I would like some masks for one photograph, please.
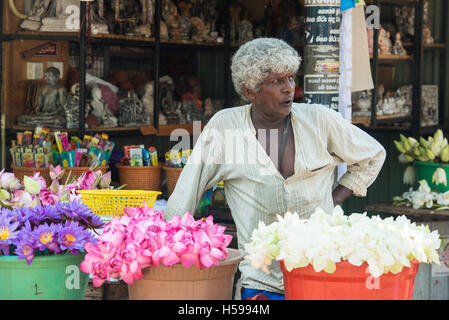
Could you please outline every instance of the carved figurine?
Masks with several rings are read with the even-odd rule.
[[[133,34],[138,24],[139,20],[141,20],[141,5],[139,0],[112,0],[111,4],[114,11],[114,19],[118,25],[118,33],[125,35],[129,34]]]
[[[401,36],[399,32],[397,32],[395,38],[395,43],[393,49],[393,54],[396,55],[406,55],[407,53],[403,46],[401,39]]]
[[[389,32],[381,26],[379,32],[379,36],[378,40],[379,46],[379,53],[385,55],[390,55],[392,52],[392,43],[389,37],[390,36]]]
[[[196,105],[194,98],[189,98],[191,99],[187,99],[182,102],[182,112],[185,117],[185,123],[191,123],[194,121],[201,121],[203,116],[202,111],[202,109],[197,107],[197,103]]]
[[[182,40],[190,40],[190,37],[192,25],[189,18],[185,16],[181,16],[179,24],[180,30],[180,36]]]
[[[24,19],[20,25],[21,28],[25,30],[34,31],[38,31],[41,26],[42,20],[51,2],[51,0],[35,0],[33,3],[31,10],[26,19]]]
[[[180,16],[179,16],[177,7],[176,6],[171,0],[163,0],[162,3],[162,16],[164,20],[167,25],[169,33],[171,39],[178,40],[182,39],[181,38],[181,31],[179,27]]]
[[[129,126],[141,124],[145,123],[146,120],[145,109],[142,102],[134,91],[129,91],[127,97],[119,100],[119,122],[120,126]]]
[[[56,1],[53,1],[50,5],[46,16],[42,18],[42,25],[38,31],[45,32],[66,32],[75,31],[79,30],[79,26],[80,8],[79,10],[80,2],[77,0],[60,0]]]
[[[207,41],[209,38],[209,34],[210,26],[209,24],[205,24],[200,18],[196,17],[193,17],[189,19],[192,24],[192,34],[191,39],[194,41],[202,42],[203,41]]]
[[[152,33],[152,26],[154,23],[154,17],[155,5],[154,0],[140,0],[141,8],[142,6],[141,20],[141,24],[136,26],[134,30],[134,34],[146,37],[147,38],[151,37]]]
[[[182,123],[185,121],[181,113],[181,107],[182,107],[181,103],[174,100],[173,94],[175,86],[172,78],[166,75],[160,78],[160,99],[161,111],[166,115],[167,123],[172,124]]]
[[[64,111],[66,119],[66,128],[79,128],[79,96],[80,98],[79,92],[80,84],[75,82],[72,86],[65,105],[64,106]],[[85,119],[91,111],[91,105],[86,103],[85,108]],[[84,125],[87,127],[87,124]]]
[[[359,96],[357,100],[357,105],[359,108],[361,113],[368,114],[371,106],[371,99],[366,91],[362,91]]]
[[[429,27],[428,26],[424,26],[423,29],[423,43],[426,44],[432,44],[434,43],[434,39],[431,35],[431,32]]]
[[[104,5],[103,1],[99,1],[97,2],[93,2],[91,10],[89,12],[90,18],[91,24],[90,22],[91,33],[94,34],[109,34],[109,27],[105,19],[104,18]]]
[[[92,109],[92,115],[96,118],[100,125],[107,127],[114,127],[118,125],[118,120],[112,113],[109,109],[107,105],[102,99],[102,91],[98,86],[94,86],[91,91],[92,97],[91,105]]]
[[[253,27],[252,23],[247,20],[243,20],[239,23],[238,30],[238,43],[240,43],[242,44],[247,42],[253,39],[254,38],[253,33]]]

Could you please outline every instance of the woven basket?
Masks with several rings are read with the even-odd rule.
[[[65,182],[68,176],[69,172],[71,172],[70,176],[70,180],[74,179],[73,178],[73,177],[78,178],[85,172],[89,170],[91,168],[89,167],[62,167],[64,168],[61,168],[65,170],[63,178],[61,180],[62,183],[66,183]],[[104,167],[98,167],[93,171],[101,170],[102,174],[104,174],[108,171],[109,167],[110,166],[106,166]]]
[[[131,207],[141,207],[145,205],[147,207],[153,207],[160,192],[154,191],[132,190],[113,190],[104,189],[100,190],[76,190],[81,195],[82,201],[85,204],[96,214],[102,216],[120,216],[124,214],[124,208]]]
[[[41,176],[45,179],[47,186],[50,186],[52,182],[49,173],[49,168],[40,168],[22,167],[18,167],[12,164],[11,165],[15,177],[22,181],[24,176],[32,176],[36,173],[34,172],[39,172]]]
[[[162,173],[162,163],[157,166],[132,166],[117,164],[116,167],[118,168],[119,176],[119,180],[121,185],[126,184],[126,187],[124,189],[138,190],[142,190],[161,191]]]
[[[174,190],[179,177],[182,171],[182,168],[166,167],[162,168],[165,170],[167,182],[168,195],[170,196]]]

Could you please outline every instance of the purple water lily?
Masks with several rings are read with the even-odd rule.
[[[49,225],[45,223],[36,227],[32,232],[31,236],[34,240],[37,249],[41,251],[48,249],[48,250],[56,253],[60,253],[60,250],[57,239],[57,234],[56,234],[58,227],[54,224]]]
[[[84,249],[84,241],[89,239],[89,231],[87,230],[76,221],[67,221],[63,224],[59,224],[57,234],[58,232],[58,242],[61,250],[67,250],[76,255],[79,251]]]
[[[4,255],[5,254],[9,254],[9,245],[12,244],[14,239],[16,239],[18,231],[16,231],[17,227],[19,226],[19,222],[14,221],[13,216],[3,215],[4,214],[0,215],[0,251],[2,251]]]
[[[78,221],[81,224],[92,229],[100,229],[105,225],[101,219],[98,215],[94,214],[90,208],[79,200],[75,200],[69,203],[59,203],[55,205],[56,210],[63,216],[68,220]]]
[[[18,259],[26,259],[27,264],[30,265],[34,257],[36,246],[34,237],[32,235],[32,229],[29,221],[25,221],[23,228],[20,231],[17,237],[17,240],[15,244],[16,248],[14,252],[18,257]]]
[[[0,255],[16,254],[18,259],[25,259],[28,265],[31,264],[35,256],[36,250],[39,250],[39,255],[56,254],[67,252],[77,255],[83,249],[86,242],[96,243],[96,238],[90,229],[95,229],[102,228],[104,224],[99,216],[95,215],[89,207],[77,200],[66,203],[59,202],[53,205],[39,205],[35,207],[23,207],[11,209],[4,209],[0,210]]]

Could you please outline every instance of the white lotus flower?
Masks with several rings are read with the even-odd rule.
[[[267,226],[261,222],[258,229],[254,230],[251,238],[251,242],[245,245],[247,253],[246,259],[250,260],[253,267],[268,273],[273,259],[282,260],[287,270],[312,265],[316,272],[324,271],[332,274],[336,269],[336,263],[345,260],[354,265],[359,266],[365,262],[369,265],[370,274],[377,277],[387,272],[399,273],[403,267],[410,267],[410,261],[414,259],[420,262],[432,262],[439,263],[437,250],[440,246],[440,240],[437,230],[431,233],[427,226],[417,226],[404,216],[382,219],[378,216],[367,217],[366,213],[354,213],[348,216],[344,215],[343,211],[338,205],[331,214],[326,214],[321,208],[317,208],[308,220],[303,220],[295,213],[288,212],[283,216],[278,216],[278,220]],[[423,204],[430,203],[433,199],[432,195],[421,191],[409,196],[416,201]],[[421,189],[426,190],[424,183]]]
[[[418,180],[419,186],[418,191],[421,192],[426,193],[430,193],[431,191],[430,186],[429,188],[427,181],[423,179],[419,181]]]
[[[439,193],[437,196],[437,202],[439,205],[448,206],[449,204],[449,191],[444,192],[446,193]]]
[[[415,169],[413,166],[409,166],[405,169],[403,177],[403,183],[405,184],[414,185],[416,180],[416,174]]]
[[[436,169],[432,177],[432,182],[436,184],[436,185],[443,184],[445,185],[443,186],[447,186],[447,179],[445,170],[442,168],[440,167]]]

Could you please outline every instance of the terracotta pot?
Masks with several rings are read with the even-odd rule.
[[[239,262],[243,260],[244,253],[238,250],[228,248],[228,258],[222,261],[219,265],[204,269],[200,269],[194,266],[187,268],[181,264],[177,264],[171,267],[162,266],[154,267],[149,267],[143,270],[144,278],[128,286],[130,300],[231,300],[235,273]]]

